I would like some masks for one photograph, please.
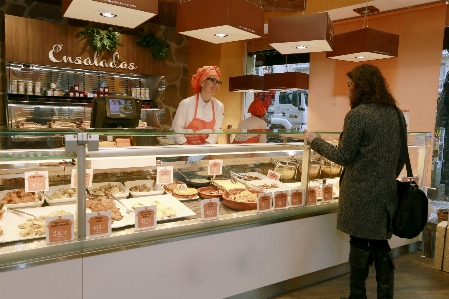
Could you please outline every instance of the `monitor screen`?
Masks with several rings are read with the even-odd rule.
[[[114,115],[121,114],[133,114],[133,106],[131,100],[127,99],[119,99],[109,98],[109,104],[110,114]]]

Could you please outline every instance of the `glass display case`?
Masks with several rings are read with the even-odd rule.
[[[0,198],[2,204],[0,224],[0,272],[67,259],[81,258],[85,255],[116,251],[159,243],[197,234],[214,234],[216,231],[262,225],[335,212],[338,205],[340,175],[342,167],[319,156],[303,140],[303,132],[292,130],[276,130],[261,132],[283,142],[260,144],[169,145],[174,132],[142,129],[101,129],[53,131],[49,130],[31,132],[19,131],[0,134],[0,142],[13,136],[65,136],[65,147],[50,149],[0,150]],[[409,148],[414,176],[420,176],[419,185],[423,187],[426,171],[426,159],[429,143],[429,133],[409,133]],[[70,238],[60,242],[48,235],[61,233],[50,230],[49,219],[72,219],[73,233],[69,230]],[[100,234],[92,233],[94,217],[106,216],[111,228]],[[221,130],[204,133],[181,132],[185,134],[211,134],[230,135],[255,133],[235,130]],[[148,226],[142,226],[142,210],[149,210],[154,223]],[[340,133],[320,133],[328,142],[336,142]],[[43,185],[36,185],[38,175],[43,175]],[[138,144],[158,144],[152,146]]]

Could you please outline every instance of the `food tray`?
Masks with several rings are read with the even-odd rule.
[[[257,172],[249,172],[245,173],[237,173],[241,175],[251,176],[259,178],[259,180],[267,179],[269,178],[265,175]],[[250,182],[255,181],[253,180],[249,181],[247,182]]]
[[[62,204],[75,203],[76,201],[76,197],[70,198],[65,198],[51,199],[48,197],[46,197],[44,196],[45,201],[50,205],[58,205]],[[51,186],[48,191],[46,191],[42,192],[48,196],[50,196],[58,190],[61,189],[70,189],[71,187],[71,185],[67,184],[68,185]]]
[[[150,206],[152,202],[156,200],[160,202],[166,206],[172,207],[176,212],[176,216],[171,218],[165,218],[157,221],[157,222],[176,219],[186,217],[194,216],[197,214],[190,209],[173,196],[169,194],[165,194],[163,195],[150,196],[135,198],[130,198],[122,201],[123,204],[130,209],[133,210],[132,206],[136,203],[142,203],[145,205]],[[130,213],[129,221],[130,221],[129,225],[134,225],[135,216],[134,212]]]
[[[273,190],[284,189],[288,188],[287,185],[279,181],[272,179],[265,179],[261,180],[249,181],[246,185],[250,188],[254,188],[252,187],[259,188],[265,190]],[[269,185],[276,184],[278,187],[267,188],[261,187],[265,184]]]
[[[164,193],[164,189],[162,185],[156,184],[154,184],[155,180],[136,180],[134,181],[130,181],[124,182],[124,186],[128,189],[129,189],[129,194],[133,197],[138,197],[156,195],[160,195]],[[131,191],[130,188],[134,186],[143,185],[141,184],[145,184],[148,186],[153,186],[153,190],[148,192],[139,192]]]
[[[6,204],[5,202],[5,207],[12,208],[16,208],[35,207],[39,207],[43,205],[44,201],[43,197],[40,193],[39,196],[41,196],[41,200],[38,199],[38,192],[35,192],[35,201],[31,202],[15,204]],[[11,190],[5,190],[0,193],[0,200],[9,192],[16,190],[18,190],[19,189],[15,189]]]
[[[218,188],[215,190],[219,190],[222,192],[218,193],[211,194],[207,193],[214,187],[202,187],[198,189],[198,192],[201,198],[207,199],[216,198],[222,198],[222,196],[225,191],[226,190],[222,188]]]
[[[230,192],[236,194],[237,194],[248,189],[243,188],[237,188],[235,189],[231,189],[226,191],[223,195],[223,204],[228,207],[232,209],[241,211],[248,210],[253,210],[257,209],[257,202],[237,202],[231,199],[230,196]],[[252,190],[247,190],[255,194],[261,193],[260,191]]]
[[[122,183],[118,182],[103,182],[101,183],[94,183],[91,185],[93,186],[88,188],[88,189],[90,193],[92,189],[97,188],[101,186],[109,184],[114,185],[119,187],[122,192],[121,193],[113,194],[114,197],[119,198],[126,198],[129,196],[129,192],[130,192]]]

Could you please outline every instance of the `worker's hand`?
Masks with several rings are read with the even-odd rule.
[[[304,130],[305,134],[305,136],[306,140],[310,143],[312,143],[312,142],[317,136],[313,131],[309,130]]]

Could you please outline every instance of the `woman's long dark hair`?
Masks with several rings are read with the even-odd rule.
[[[356,67],[346,74],[351,79],[353,84],[350,96],[350,103],[351,109],[354,108],[363,102],[373,102],[379,105],[386,106],[397,106],[397,102],[391,94],[389,90],[388,85],[379,68],[373,65],[365,64]]]

